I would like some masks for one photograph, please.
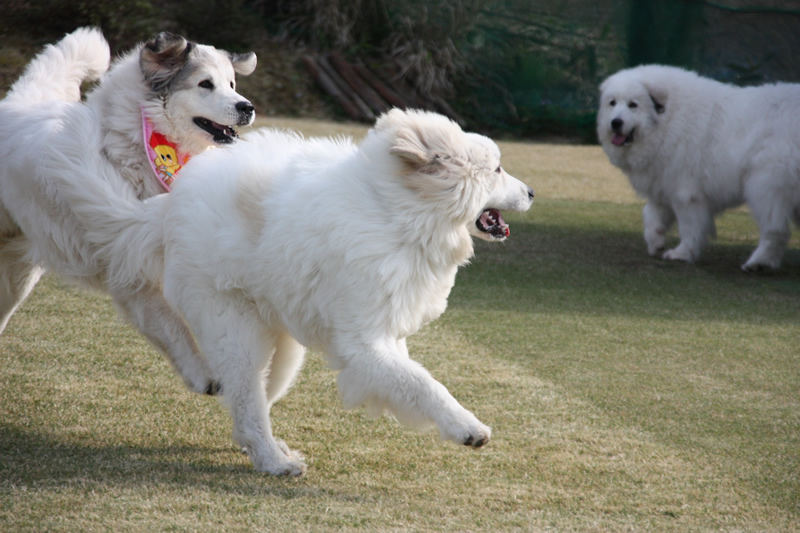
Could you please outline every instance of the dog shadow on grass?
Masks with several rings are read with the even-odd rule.
[[[37,431],[0,423],[0,488],[14,491],[47,488],[115,489],[175,486],[188,486],[201,491],[250,496],[269,496],[289,500],[297,498],[322,498],[352,502],[358,500],[358,496],[330,491],[305,483],[303,478],[276,478],[254,470],[244,455],[239,460],[234,446],[215,448],[182,445],[158,447],[121,445],[100,446],[67,441]]]
[[[736,310],[731,319],[762,322],[766,320],[795,322],[800,315],[800,251],[796,245],[787,249],[781,269],[758,273],[744,273],[740,267],[755,247],[755,243],[716,241],[710,243],[697,263],[669,261],[648,254],[640,231],[602,227],[592,228],[524,221],[512,223],[512,236],[504,243],[477,243],[471,264],[460,271],[450,300],[450,307],[485,305],[490,301],[493,309],[513,311],[576,312],[630,315],[636,314],[681,315],[682,311],[691,310],[694,315],[718,318],[729,310]],[[667,243],[668,248],[677,245],[678,237],[672,234]],[[784,311],[776,314],[776,306]]]

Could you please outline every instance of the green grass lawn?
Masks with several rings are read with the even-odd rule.
[[[493,429],[493,439],[484,449],[472,450],[439,441],[435,433],[417,434],[388,419],[369,420],[361,411],[344,411],[336,396],[335,375],[312,352],[294,390],[272,410],[275,434],[306,454],[310,469],[303,479],[277,479],[256,472],[232,444],[230,418],[216,399],[188,393],[165,361],[116,316],[108,298],[73,288],[52,276],[46,277],[0,337],[0,530],[5,531],[643,531],[800,531],[800,251],[794,243],[778,272],[748,276],[738,269],[755,246],[758,231],[745,209],[728,212],[718,222],[718,237],[695,266],[648,258],[641,234],[641,205],[622,176],[609,165],[599,148],[501,142],[506,170],[535,187],[538,196],[530,213],[510,216],[511,238],[503,244],[477,243],[475,260],[459,273],[446,313],[408,340],[410,352],[466,406]],[[363,134],[361,127],[287,120],[274,122],[316,134]]]

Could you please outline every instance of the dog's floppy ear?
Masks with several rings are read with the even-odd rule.
[[[650,94],[650,97],[655,109],[658,115],[659,114],[663,114],[666,110],[665,105],[661,102],[665,101],[662,99],[658,99],[652,94]]]
[[[140,54],[140,67],[145,79],[150,85],[152,91],[159,92],[167,86],[172,78],[183,68],[194,45],[181,36],[166,32],[162,32],[142,47]]]
[[[398,157],[413,170],[417,170],[426,165],[436,160],[435,148],[431,144],[431,131],[421,127],[420,121],[415,119],[414,112],[406,112],[399,109],[393,109],[380,117],[376,124],[376,130],[391,132],[392,138],[390,149],[390,153]]]
[[[652,83],[644,83],[646,89],[653,104],[657,114],[662,114],[666,111],[666,107],[668,96],[667,90]]]
[[[255,52],[250,52],[245,54],[238,54],[234,53],[230,54],[230,59],[235,72],[235,73],[246,76],[251,74],[257,66],[257,58]]]

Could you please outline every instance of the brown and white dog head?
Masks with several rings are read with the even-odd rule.
[[[235,74],[248,75],[254,71],[257,61],[255,53],[233,54],[210,46],[193,43],[180,36],[167,32],[163,32],[145,44],[140,49],[139,64],[143,78],[149,89],[145,109],[158,130],[169,137],[188,153],[197,153],[211,146],[233,143],[238,135],[235,127],[252,124],[256,113],[251,102],[236,92]]]

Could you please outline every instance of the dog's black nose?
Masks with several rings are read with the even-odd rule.
[[[248,118],[252,117],[255,112],[256,112],[256,108],[251,103],[246,100],[236,103],[236,111],[238,111],[240,115],[242,115]]]
[[[243,112],[249,113],[250,112],[254,112],[254,106],[248,101],[240,101],[235,106],[238,111]]]
[[[255,110],[253,105],[248,101],[239,101],[235,106],[236,110],[240,112],[246,114],[252,114]]]
[[[249,125],[254,119],[255,113],[255,109],[253,105],[248,101],[241,101],[236,103],[235,107],[239,115],[238,125]]]
[[[619,118],[616,118],[611,121],[611,126],[613,131],[617,132],[621,130],[624,124],[623,120]]]

